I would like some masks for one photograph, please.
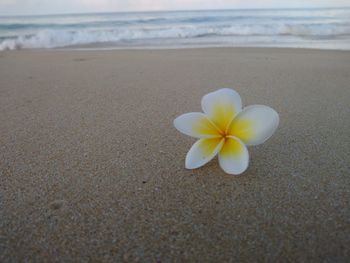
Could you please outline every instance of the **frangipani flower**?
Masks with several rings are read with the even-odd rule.
[[[242,103],[240,95],[235,91],[231,89],[224,88],[208,94],[203,97],[201,103],[204,113],[196,112],[187,113],[177,117],[174,121],[174,125],[176,129],[185,134],[199,139],[191,148],[186,157],[185,165],[187,169],[193,169],[201,167],[210,161],[218,154],[220,167],[227,173],[237,175],[243,173],[247,168],[249,164],[249,154],[246,146],[258,145],[263,143],[272,136],[279,124],[279,116],[277,112],[268,106],[258,105],[254,105],[246,107],[242,110]]]

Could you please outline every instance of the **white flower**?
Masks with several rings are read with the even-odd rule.
[[[277,128],[279,123],[279,116],[277,112],[268,106],[258,105],[254,105],[246,107],[242,110],[242,102],[239,94],[235,90],[224,88],[208,94],[203,97],[201,103],[204,113],[196,112],[187,113],[177,117],[174,121],[174,125],[176,129],[185,134],[199,139],[191,148],[187,154],[185,164],[187,169],[193,169],[201,167],[210,161],[218,154],[220,167],[227,173],[237,175],[242,173],[247,169],[249,162],[249,154],[246,146],[252,146],[261,144],[271,137]]]

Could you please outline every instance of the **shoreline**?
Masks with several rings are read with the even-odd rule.
[[[305,50],[328,51],[350,51],[350,48],[339,49],[331,48],[322,48],[314,47],[316,48],[308,47],[294,47],[272,46],[202,46],[180,47],[182,46],[176,47],[78,47],[70,46],[72,47],[52,48],[55,50],[60,50],[83,51],[85,50],[90,51],[101,51],[126,50],[183,50],[190,49],[188,50],[205,49],[278,49]],[[45,49],[48,50],[50,49]]]
[[[257,50],[276,51],[291,51],[301,52],[305,51],[316,52],[342,52],[346,53],[350,52],[350,49],[326,49],[318,48],[296,47],[273,47],[265,46],[267,47],[251,46],[213,46],[191,47],[133,47],[107,47],[103,48],[95,47],[79,47],[71,46],[73,47],[49,48],[40,48],[24,49],[6,50],[0,51],[0,54],[10,53],[25,52],[85,52],[83,51],[90,52],[114,52],[112,51],[121,52],[138,51],[145,52],[152,51],[156,52],[158,51],[162,52],[171,51],[180,51],[213,50],[252,50],[259,51]]]
[[[275,49],[277,50],[282,49],[289,50],[287,49],[296,50],[304,50],[327,51],[350,51],[350,42],[349,47],[343,48],[312,47],[312,46],[301,47],[297,46],[281,46],[265,45],[267,46],[251,45],[234,46],[228,45],[207,45],[169,46],[120,46],[107,44],[103,43],[104,44],[92,44],[76,45],[60,47],[46,48],[29,48],[7,49],[1,50],[0,53],[4,52],[17,51],[75,51],[111,51],[118,50],[122,51],[135,50],[151,50],[155,51],[160,50],[182,50],[211,49]]]

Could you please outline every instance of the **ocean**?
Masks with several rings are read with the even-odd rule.
[[[330,8],[326,9],[284,9],[192,11],[127,13],[106,13],[12,17],[0,16],[0,50],[6,50],[36,48],[61,48],[66,47],[77,48],[171,48],[233,46],[276,47],[314,48],[327,49],[350,49],[350,8]]]

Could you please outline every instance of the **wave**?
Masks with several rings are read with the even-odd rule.
[[[0,23],[0,30],[12,30],[35,29],[41,30],[44,29],[65,29],[86,28],[93,27],[97,28],[104,27],[121,26],[138,25],[142,25],[146,24],[150,25],[169,24],[202,24],[225,23],[229,23],[234,24],[238,22],[250,21],[254,21],[257,23],[263,23],[267,21],[271,23],[281,21],[293,23],[297,21],[310,21],[312,22],[326,20],[331,18],[325,16],[323,17],[318,16],[317,18],[312,17],[308,17],[288,16],[290,17],[278,16],[269,17],[263,16],[243,15],[229,16],[231,15],[212,16],[214,15],[208,16],[199,15],[201,16],[189,17],[162,17],[154,18],[156,17],[146,18],[126,18],[90,21],[62,22],[41,21],[33,22],[4,22]]]
[[[149,18],[151,19],[119,20],[95,21],[80,22],[74,23],[4,23],[0,24],[0,30],[11,30],[34,29],[64,29],[85,28],[89,28],[93,27],[97,28],[102,27],[123,26],[127,26],[135,24],[156,24],[164,22],[169,22],[165,19],[155,18]]]
[[[113,29],[91,30],[82,29],[76,30],[42,30],[30,35],[6,37],[0,41],[0,50],[9,50],[25,48],[53,48],[98,43],[124,43],[143,40],[180,39],[214,37],[231,37],[233,42],[235,36],[244,36],[248,37],[261,36],[268,36],[276,38],[286,36],[291,36],[300,38],[323,39],[328,39],[344,36],[350,36],[350,24],[344,23],[322,24],[268,24],[262,25],[250,24],[246,24],[219,26],[197,26],[191,25],[170,27],[172,26],[160,27],[126,28]]]

